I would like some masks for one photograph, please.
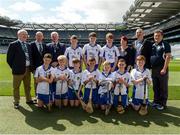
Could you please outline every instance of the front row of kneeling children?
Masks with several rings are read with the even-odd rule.
[[[124,59],[119,59],[117,67],[118,67],[118,70],[114,72],[111,72],[111,65],[108,61],[103,62],[103,70],[101,73],[96,67],[95,69],[96,61],[94,57],[90,58],[88,62],[88,68],[83,71],[81,69],[81,61],[78,59],[73,59],[73,64],[74,68],[71,70],[67,68],[67,58],[63,55],[58,56],[58,65],[55,69],[50,66],[52,56],[49,54],[45,54],[43,60],[44,64],[36,69],[35,76],[36,82],[38,83],[36,91],[37,97],[37,106],[42,107],[46,106],[50,109],[53,104],[58,107],[67,106],[69,101],[70,106],[79,106],[81,102],[83,109],[87,110],[86,109],[87,105],[90,101],[95,109],[99,107],[104,111],[107,116],[112,106],[116,108],[118,113],[124,113],[129,104],[130,103],[132,107],[142,115],[147,115],[148,95],[148,87],[151,83],[151,75],[149,70],[144,68],[145,60],[144,56],[141,55],[137,57],[136,62],[136,68],[131,71],[131,74],[125,70],[126,64]],[[128,89],[131,83],[133,83],[133,88],[132,103],[129,102],[128,95]]]

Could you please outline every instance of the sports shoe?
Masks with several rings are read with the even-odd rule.
[[[14,106],[15,109],[19,109],[19,104],[17,103],[15,103]]]
[[[26,104],[30,105],[33,104],[37,104],[32,100],[28,101],[26,101]]]
[[[157,110],[161,110],[160,111],[165,109],[164,106],[160,105],[157,105],[156,108]]]
[[[155,108],[160,104],[158,104],[154,102],[152,104],[153,109],[154,108]]]

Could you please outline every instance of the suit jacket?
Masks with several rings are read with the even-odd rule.
[[[143,43],[143,45],[141,49],[141,55],[145,56],[146,60],[145,67],[151,69],[151,65],[150,60],[152,49],[152,44],[153,46],[152,42],[148,41],[149,40],[144,40]]]
[[[64,55],[66,48],[64,44],[58,42],[56,50],[54,50],[53,43],[48,43],[47,46],[47,52],[51,54],[52,56],[52,62],[57,62],[57,57],[60,55]]]
[[[24,74],[26,70],[26,59],[25,54],[22,48],[21,44],[19,40],[17,40],[15,41],[10,43],[9,46],[7,53],[7,62],[11,68],[12,70],[12,74],[18,74],[16,75]],[[30,70],[32,70],[32,65],[33,65],[31,53],[31,49],[29,44],[27,44],[28,54],[29,52],[30,66]]]
[[[43,58],[44,54],[48,51],[47,50],[46,44],[42,43],[42,47],[43,47],[42,53],[40,53],[36,45],[35,41],[30,43],[32,55],[33,66],[33,70],[36,70],[36,68],[43,64]]]
[[[142,48],[141,46],[140,54],[144,56],[146,59],[145,67],[151,69],[151,65],[150,60],[152,49],[152,44],[153,46],[152,42],[148,41],[150,40],[145,40],[145,38],[142,43]]]

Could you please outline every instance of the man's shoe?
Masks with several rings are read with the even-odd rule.
[[[36,103],[32,100],[28,101],[26,101],[26,104],[31,105]]]
[[[153,102],[152,105],[153,108],[156,108],[159,104]]]
[[[160,105],[158,105],[157,104],[156,109],[161,111],[165,109],[164,106]]]
[[[14,103],[14,108],[17,109],[19,109],[19,104],[17,102],[15,105]]]

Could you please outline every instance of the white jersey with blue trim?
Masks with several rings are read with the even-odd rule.
[[[94,57],[96,61],[96,64],[100,63],[99,62],[99,60],[101,52],[101,46],[99,44],[91,45],[88,43],[89,44],[85,44],[83,48],[83,53],[86,57],[87,62],[88,61],[90,57]]]
[[[114,72],[109,72],[111,73],[107,74],[104,72],[102,72],[99,77],[99,82],[103,82],[104,80],[105,84],[101,86],[101,84],[98,91],[98,95],[99,94],[107,93],[108,91],[108,87],[106,86],[108,86],[106,82],[107,81],[109,81],[114,82],[115,78],[115,76]]]
[[[151,74],[149,69],[144,69],[141,71],[138,69],[133,69],[131,72],[131,81],[137,80],[141,78],[146,77],[151,81],[152,81]],[[134,98],[140,99],[144,99],[144,82],[141,82],[141,83],[134,85],[133,91],[134,93]],[[146,100],[148,97],[148,86],[146,83]]]
[[[97,81],[99,79],[100,71],[98,69],[91,71],[90,71],[87,69],[83,72],[82,77],[82,83],[83,85],[85,81],[87,81],[90,77],[94,77]],[[88,82],[85,86],[85,88],[91,88],[91,82]],[[96,84],[94,82],[92,86],[93,89],[97,88]]]
[[[69,67],[73,67],[73,63],[72,62],[73,58],[76,58],[80,60],[82,59],[82,48],[77,46],[74,50],[71,46],[67,48],[64,55],[67,57],[68,61],[68,63]]]
[[[58,80],[56,83],[56,93],[57,95],[64,94],[68,91],[68,82],[66,81]],[[57,78],[63,75],[66,75],[67,78],[71,78],[71,74],[73,74],[70,72],[72,71],[67,68],[63,69],[63,70],[58,67],[56,67],[54,71],[55,78]]]
[[[46,71],[43,64],[42,66],[40,66],[36,69],[34,77],[36,78],[41,77],[49,77],[49,76],[54,74],[54,68],[50,66],[49,67]],[[44,81],[40,82],[37,84],[36,93],[41,94],[45,94],[46,95],[50,94],[49,83]]]
[[[79,90],[80,84],[81,86],[82,76],[82,72],[81,71],[79,72],[74,71],[76,70],[72,70],[71,81],[72,81],[72,85],[74,90]]]
[[[115,80],[117,80],[121,78],[125,80],[126,82],[126,83],[130,84],[131,82],[131,78],[129,72],[126,72],[126,71],[123,73],[122,73],[118,70],[116,71],[115,72]],[[127,95],[128,94],[128,90],[126,86],[124,85],[126,84],[116,84],[114,91],[115,96],[116,95],[120,95],[118,94],[121,93],[121,95]]]
[[[101,57],[105,59],[107,61],[111,63],[115,63],[115,59],[119,57],[120,53],[119,55],[119,51],[117,47],[113,45],[112,45],[111,49],[110,47],[107,46],[109,45],[105,45],[102,49]]]

